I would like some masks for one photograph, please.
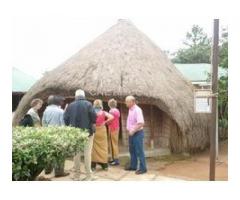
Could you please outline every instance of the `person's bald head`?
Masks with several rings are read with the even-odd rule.
[[[131,96],[127,96],[125,99],[125,102],[127,107],[130,108],[134,105],[135,105],[136,101],[135,97],[130,95]]]

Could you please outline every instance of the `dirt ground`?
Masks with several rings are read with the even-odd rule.
[[[189,156],[176,156],[168,157],[165,159],[164,157],[158,160],[155,159],[155,162],[149,162],[149,168],[154,168],[159,171],[159,174],[163,176],[172,177],[187,180],[208,180],[209,176],[209,150],[199,154],[192,155],[188,157]],[[229,142],[225,141],[220,143],[219,153],[218,160],[216,163],[216,180],[223,181],[229,180],[228,179],[228,143]]]
[[[96,181],[136,181],[163,181],[161,180],[182,181],[190,180],[195,181],[207,181],[209,176],[209,150],[206,150],[205,152],[193,155],[173,155],[150,158],[147,158],[148,173],[141,175],[137,175],[133,172],[125,171],[124,167],[128,162],[129,158],[126,157],[120,158],[121,164],[120,166],[110,167],[108,171],[104,171],[99,168],[94,172],[94,176]],[[216,180],[223,181],[228,181],[228,145],[227,141],[225,141],[220,143],[219,157],[218,161],[216,165]],[[66,177],[56,178],[54,177],[53,173],[49,175],[44,175],[44,171],[40,176],[42,180],[46,179],[56,181],[71,181],[73,176],[73,163],[71,160],[67,160],[65,164],[65,171],[70,173],[70,175]],[[82,177],[84,178],[84,168],[81,164]]]
[[[200,180],[204,181],[209,179],[209,150],[205,150],[207,151],[201,153],[190,155],[175,155],[156,157],[147,159],[148,166],[149,172],[157,172],[157,174],[161,176],[166,177],[185,180]],[[216,163],[216,180],[221,181],[228,181],[228,141],[224,141],[219,143],[219,154],[218,159]]]

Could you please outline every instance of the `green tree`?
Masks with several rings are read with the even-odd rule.
[[[224,68],[228,68],[228,30],[225,28],[223,28],[221,37],[220,42],[220,50],[219,54],[220,60],[219,65]]]
[[[228,136],[227,132],[228,124],[228,76],[224,76],[226,77],[221,77],[218,82],[218,102],[219,122],[219,135],[220,139],[226,139]],[[223,29],[220,41],[219,56],[219,66],[223,68],[228,69],[228,33],[227,29]]]
[[[211,40],[203,30],[202,28],[197,25],[193,25],[191,32],[187,32],[186,37],[183,43],[185,46],[185,48],[180,49],[174,54],[174,58],[171,60],[175,63],[210,63],[211,53]],[[218,101],[219,123],[219,135],[221,139],[226,139],[228,136],[227,132],[228,124],[228,76],[224,76],[219,79],[218,84]],[[222,33],[220,37],[219,52],[219,66],[226,69],[228,68],[228,31],[226,27],[221,30]],[[209,73],[209,78],[211,76]]]
[[[178,50],[178,51],[174,53],[174,58],[171,60],[175,63],[210,63],[210,54],[211,50],[210,37],[209,39],[206,33],[205,34],[202,28],[197,25],[193,25],[191,32],[186,32],[186,37],[183,43],[185,46],[185,48],[182,48]]]

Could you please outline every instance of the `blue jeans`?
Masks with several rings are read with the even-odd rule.
[[[140,162],[140,166],[139,170],[144,171],[146,171],[147,170],[146,165],[144,150],[144,143],[143,145],[144,134],[143,130],[141,130],[137,132],[132,136],[129,136],[129,143],[130,161],[130,168],[133,169],[137,169],[138,167],[138,158]]]

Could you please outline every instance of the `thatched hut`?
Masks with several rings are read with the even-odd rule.
[[[145,128],[146,138],[146,148],[150,147],[159,148],[168,148],[173,152],[193,151],[204,149],[209,143],[207,116],[200,114],[195,114],[193,106],[193,87],[191,83],[184,78],[159,47],[154,44],[149,38],[140,31],[130,22],[126,20],[119,20],[117,24],[112,27],[74,55],[58,67],[48,73],[33,86],[22,99],[15,114],[14,121],[14,125],[18,122],[28,109],[30,101],[34,98],[39,97],[45,99],[51,94],[60,94],[66,97],[68,101],[72,101],[75,90],[81,88],[85,90],[88,99],[92,100],[96,98],[101,98],[106,102],[108,99],[113,97],[117,99],[119,103],[119,107],[122,114],[121,121],[121,140],[123,146],[127,146],[126,122],[127,110],[124,104],[124,98],[130,94],[136,96],[139,103],[143,110],[146,122]]]

